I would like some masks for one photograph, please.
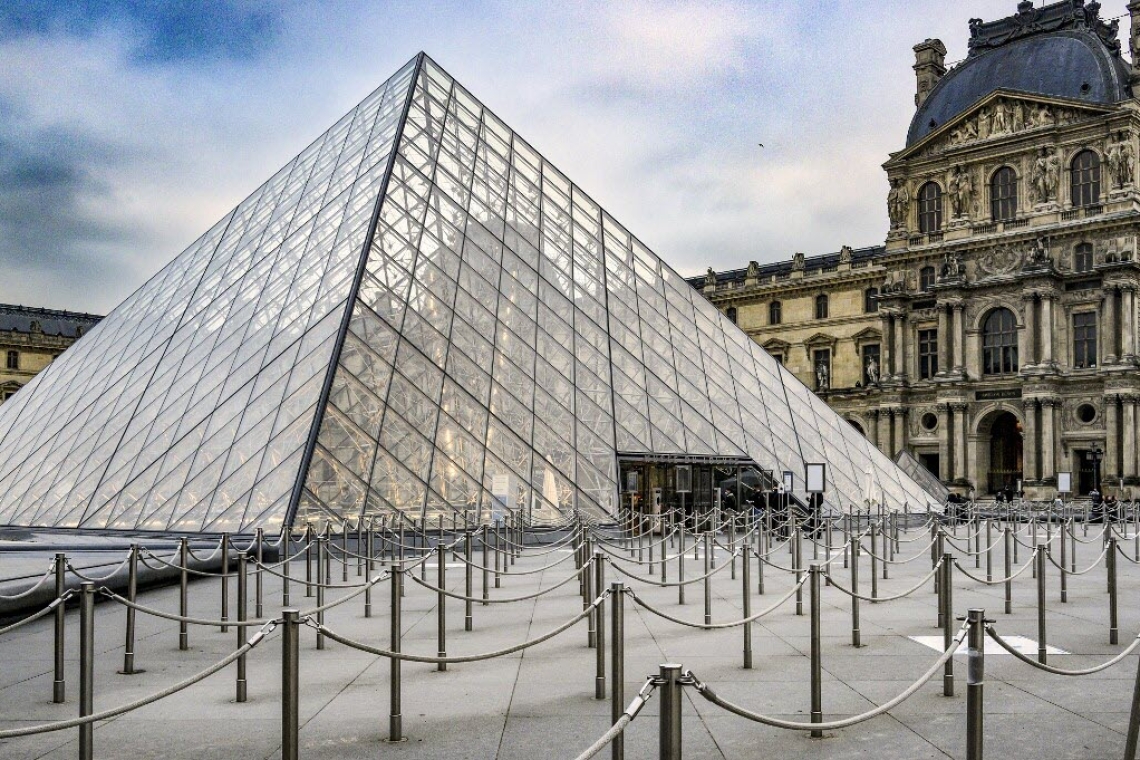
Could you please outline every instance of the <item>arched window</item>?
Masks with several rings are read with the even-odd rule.
[[[993,176],[991,182],[991,212],[993,221],[1009,221],[1015,219],[1017,210],[1017,177],[1015,171],[1010,167],[1006,166],[999,169]]]
[[[829,300],[827,294],[821,294],[815,297],[815,319],[827,319],[829,316]]]
[[[1074,207],[1080,207],[1099,204],[1100,200],[1100,160],[1098,154],[1091,150],[1083,150],[1074,157],[1071,166],[1071,199]]]
[[[1008,308],[994,309],[986,318],[983,327],[983,372],[988,375],[1018,372],[1018,354],[1016,318]]]
[[[870,287],[864,291],[864,313],[876,313],[878,310],[878,298],[879,292],[877,287]]]
[[[932,265],[921,268],[919,275],[919,280],[920,290],[925,292],[932,289],[936,280],[936,270]]]
[[[769,325],[777,325],[781,324],[782,318],[782,306],[780,301],[772,301],[769,305]]]
[[[936,182],[928,182],[922,186],[919,192],[918,217],[920,233],[927,234],[941,231],[942,223],[942,191]]]
[[[737,324],[738,310],[734,307],[729,307],[725,310],[725,314],[730,321],[734,324]]]

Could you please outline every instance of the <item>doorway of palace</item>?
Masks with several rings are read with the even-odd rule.
[[[1009,412],[1001,412],[993,421],[990,428],[989,467],[987,481],[989,493],[995,494],[1001,491],[1012,493],[1017,491],[1019,483],[1023,477],[1023,442],[1021,424],[1015,415]]]
[[[1076,457],[1077,473],[1076,479],[1077,483],[1078,495],[1088,495],[1094,487],[1096,474],[1093,462],[1087,450],[1075,450]]]

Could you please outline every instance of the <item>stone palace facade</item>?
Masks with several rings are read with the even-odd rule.
[[[1067,0],[1042,7],[1022,1],[1011,17],[989,22],[970,20],[969,56],[947,71],[945,46],[934,38],[916,45],[917,109],[903,148],[887,160],[889,229],[884,245],[748,267],[692,279],[692,284],[891,457],[907,451],[956,492],[981,496],[1020,486],[1030,498],[1051,498],[1068,472],[1074,493],[1087,493],[1099,477],[1104,491],[1140,498],[1138,320],[1140,193],[1136,173],[1140,112],[1140,71],[1122,55],[1117,21],[1103,21],[1099,3]],[[1131,1],[1130,60],[1140,62],[1140,0]]]
[[[101,317],[87,314],[12,305],[0,304],[0,353],[4,362],[0,367],[0,405],[47,366],[67,348],[99,321]]]

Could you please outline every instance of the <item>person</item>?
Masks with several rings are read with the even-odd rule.
[[[1119,519],[1118,512],[1118,503],[1117,499],[1114,495],[1110,494],[1105,497],[1103,503],[1103,511],[1109,520],[1116,521]]]

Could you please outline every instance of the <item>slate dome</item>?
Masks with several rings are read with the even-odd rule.
[[[1059,21],[1051,31],[1040,31],[1042,24],[1023,17],[1023,11],[1016,16],[990,23],[971,22],[971,52],[968,58],[945,74],[918,109],[911,123],[907,139],[908,147],[950,121],[989,93],[1001,89],[1084,101],[1093,104],[1113,104],[1129,98],[1129,65],[1121,58],[1119,44],[1115,39],[1115,24],[1106,24],[1090,13],[1089,23],[1082,23],[1070,17]],[[1024,13],[1039,13],[1055,9],[1084,14],[1090,11],[1070,1],[1039,9],[1027,9]]]

